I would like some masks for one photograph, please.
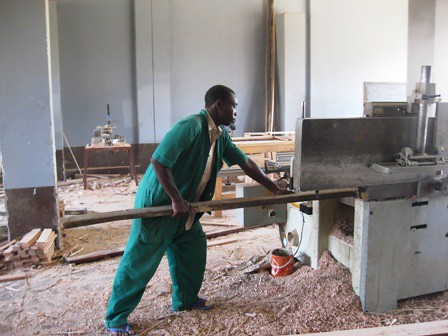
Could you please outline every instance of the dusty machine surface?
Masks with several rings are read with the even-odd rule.
[[[430,82],[430,67],[423,66],[421,81],[416,87],[408,115],[402,117],[390,116],[341,119],[298,119],[296,127],[295,156],[293,168],[294,188],[300,191],[316,191],[316,200],[306,204],[288,204],[287,223],[283,226],[282,243],[291,245],[296,257],[316,268],[318,259],[324,250],[329,250],[336,259],[350,269],[354,291],[360,297],[364,311],[382,312],[396,308],[397,300],[440,291],[448,290],[448,169],[444,148],[448,148],[448,103],[438,103],[434,84]],[[358,197],[328,200],[318,200],[318,190],[358,188]],[[345,222],[351,229],[351,239],[341,239],[331,234],[335,223]]]

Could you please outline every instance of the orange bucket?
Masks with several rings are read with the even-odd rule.
[[[289,275],[293,273],[293,268],[294,264],[293,259],[293,253],[286,249],[282,248],[278,248],[273,250],[271,254],[271,272],[272,276],[276,277],[285,276]]]

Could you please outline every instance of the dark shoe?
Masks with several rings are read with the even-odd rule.
[[[115,327],[106,327],[107,331],[112,335],[121,336],[126,336],[131,335],[136,336],[137,334],[136,332],[132,331],[131,330],[130,324],[126,324],[125,326]]]
[[[207,305],[206,302],[208,300],[200,298],[199,299],[196,303],[195,303],[192,305],[190,309],[195,310],[209,310],[213,308],[213,306],[211,305]]]

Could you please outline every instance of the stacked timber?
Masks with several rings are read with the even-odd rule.
[[[50,229],[44,229],[42,233],[38,239],[35,245],[31,247],[31,251],[28,253],[35,251],[40,261],[45,262],[50,262],[54,254],[55,248],[55,239],[57,235]]]
[[[16,242],[16,240],[14,240],[1,246],[0,247],[0,269],[6,268],[8,264],[12,259],[12,244],[13,246]],[[7,257],[10,255],[10,258]]]
[[[0,246],[0,268],[15,268],[28,267],[32,265],[39,265],[45,262],[50,262],[54,254],[55,246],[55,239],[57,235],[50,229],[33,229],[24,236],[20,241],[16,242],[15,240],[5,245],[5,249],[3,251]]]

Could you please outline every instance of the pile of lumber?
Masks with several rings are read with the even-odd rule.
[[[54,233],[52,229],[34,229],[29,232],[19,241],[14,240],[0,247],[0,268],[15,268],[28,267],[32,265],[39,265],[43,263],[50,262],[54,254],[56,233]]]

